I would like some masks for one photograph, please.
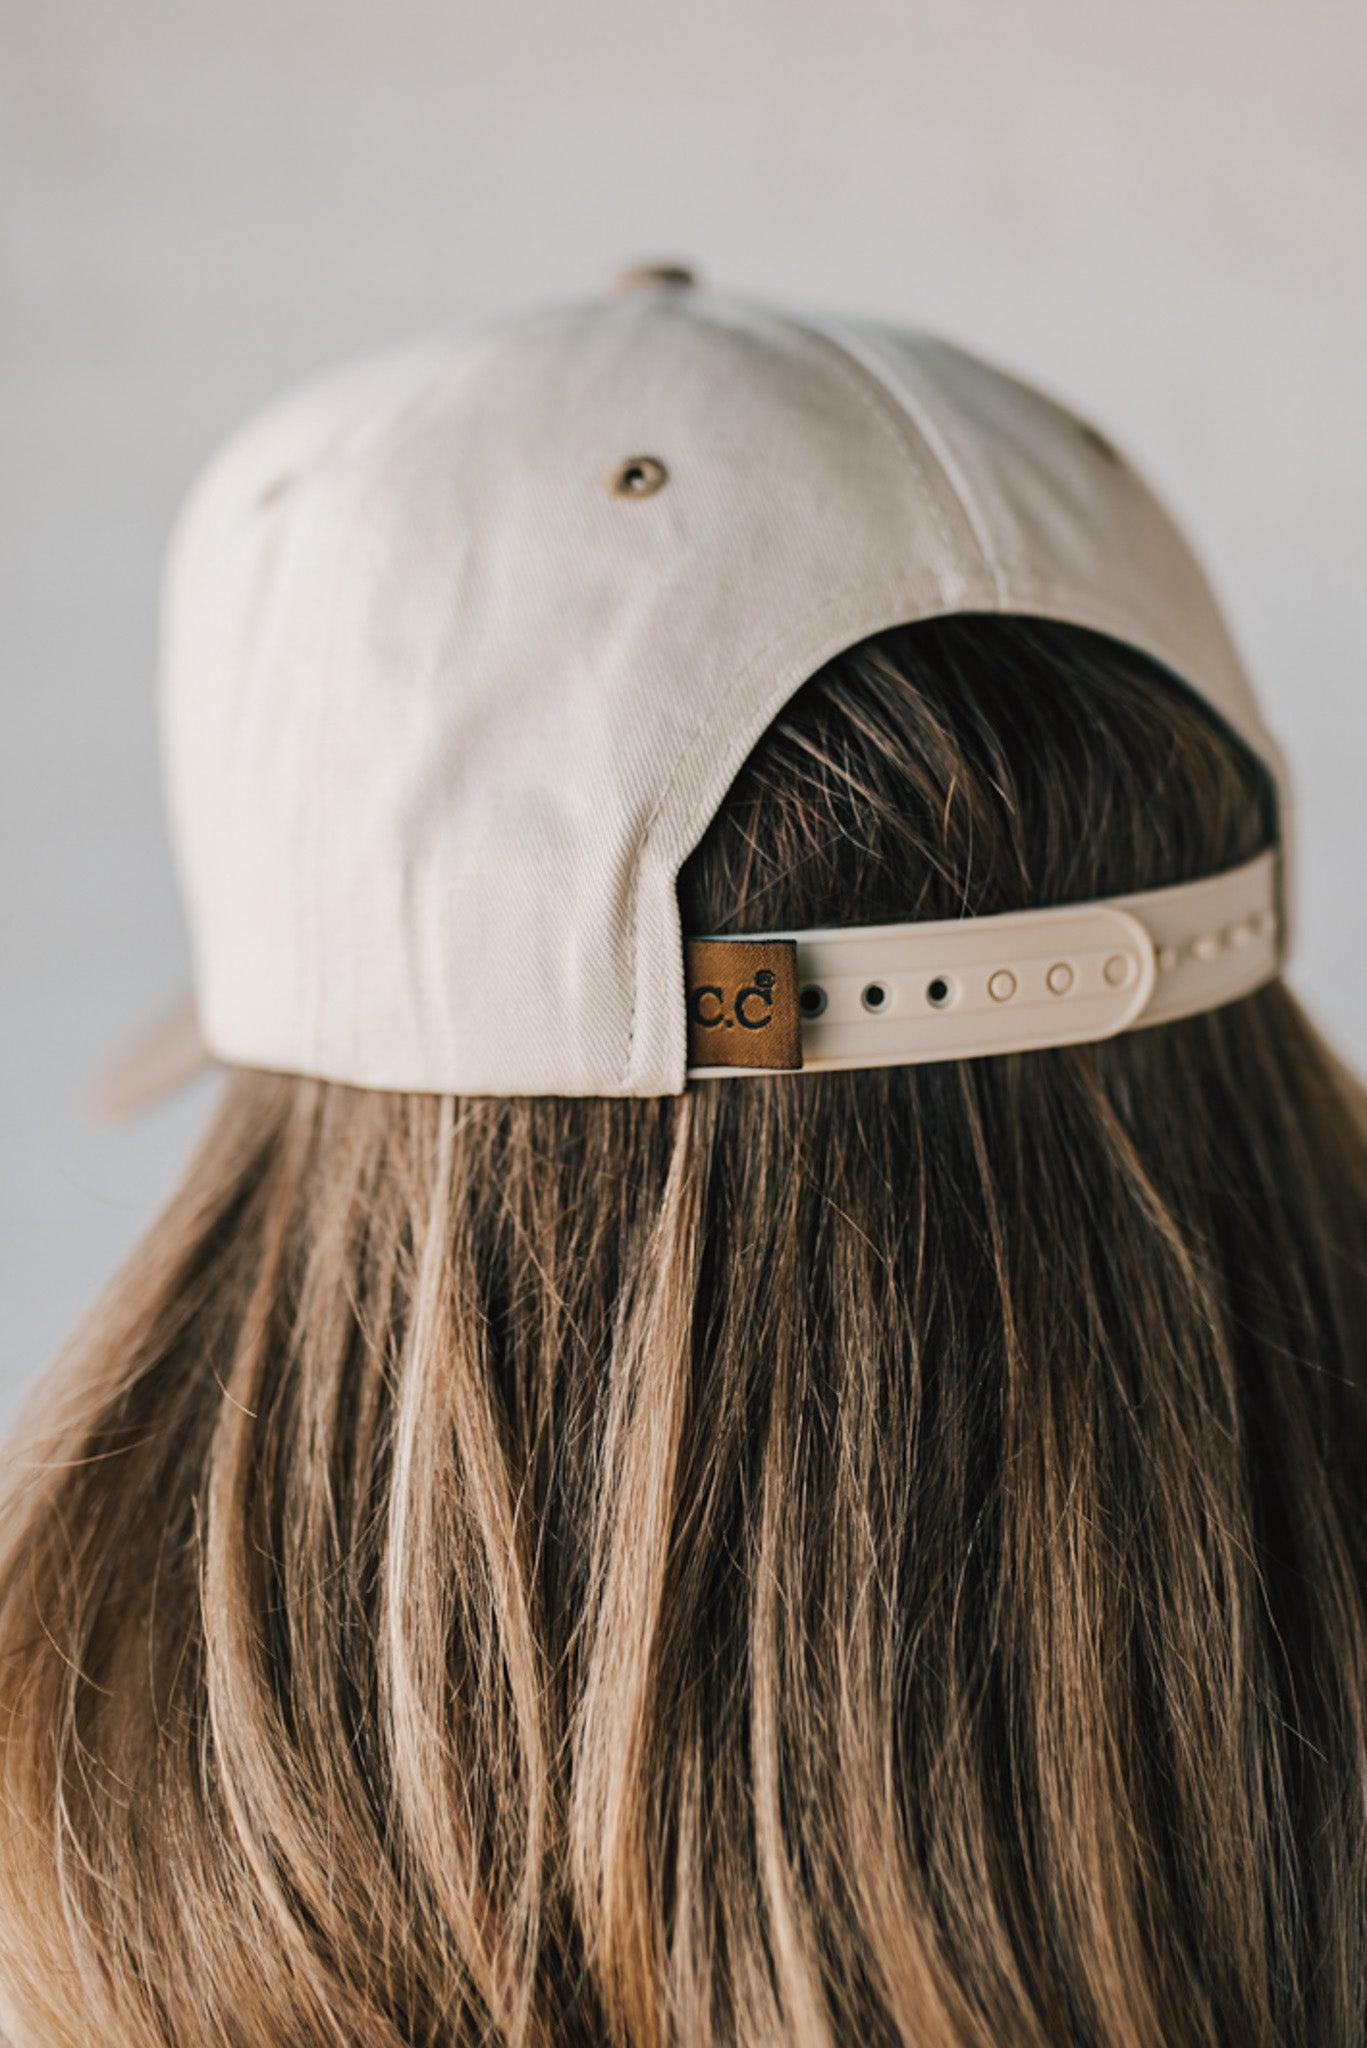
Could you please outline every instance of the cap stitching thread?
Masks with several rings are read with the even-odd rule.
[[[775,315],[776,324],[804,344],[810,354],[822,360],[879,428],[881,434],[914,458],[928,456],[935,465],[964,516],[964,522],[979,551],[983,567],[995,578],[992,566],[983,552],[976,528],[937,454],[913,415],[897,401],[896,395],[834,334],[792,318]],[[939,506],[931,501],[920,508],[929,513],[939,539],[951,553],[956,540]]]
[[[868,339],[842,321],[830,321],[811,330],[838,347],[879,392],[898,409],[898,417],[910,420],[921,443],[931,456],[955,503],[959,508],[993,584],[995,597],[1000,604],[1003,586],[1003,569],[987,540],[988,526],[979,499],[962,472],[958,454],[939,429],[931,426],[924,391],[918,387],[913,371],[899,362],[884,362],[876,341]]]

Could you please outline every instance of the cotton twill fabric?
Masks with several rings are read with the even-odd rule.
[[[276,406],[231,441],[190,496],[173,539],[164,598],[162,705],[173,834],[191,930],[200,1030],[218,1058],[369,1086],[481,1094],[668,1095],[685,1087],[686,1029],[676,877],[751,747],[792,692],[830,656],[875,630],[948,612],[1011,611],[1069,620],[1127,641],[1166,663],[1279,768],[1214,600],[1186,545],[1134,470],[1068,412],[940,341],[872,325],[791,318],[707,293],[659,290],[551,309],[332,374]],[[638,499],[611,488],[621,463],[646,454],[665,466],[664,486]]]

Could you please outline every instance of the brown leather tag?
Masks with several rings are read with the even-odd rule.
[[[795,945],[793,940],[696,939],[685,941],[689,1065],[797,1070],[802,1067],[802,1056]]]

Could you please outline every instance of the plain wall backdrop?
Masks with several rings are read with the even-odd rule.
[[[190,7],[163,0],[0,3],[0,690],[0,1420],[170,1188],[212,1096],[207,1083],[125,1130],[93,1126],[81,1098],[104,1053],[186,977],[185,947],[162,825],[152,692],[157,584],[168,520],[195,467],[243,414],[316,364],[541,296],[596,289],[629,261],[676,257],[729,287],[894,316],[943,330],[1056,389],[1113,431],[1179,509],[1206,557],[1294,767],[1301,811],[1301,937],[1292,981],[1343,1052],[1367,1064],[1367,919],[1362,904],[1367,748],[1367,406],[1367,8],[1344,0],[686,0],[246,0]]]

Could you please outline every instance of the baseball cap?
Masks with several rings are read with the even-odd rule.
[[[776,309],[705,288],[677,265],[633,271],[622,289],[431,339],[313,380],[234,435],[192,489],[173,533],[164,588],[161,699],[173,845],[190,928],[198,1040],[219,1060],[373,1088],[498,1095],[662,1096],[700,1079],[957,1058],[1085,1041],[1233,1001],[1275,975],[1285,952],[1286,772],[1204,574],[1158,499],[1107,437],[1047,396],[941,339],[876,321]],[[676,879],[747,755],[791,694],[832,656],[879,630],[954,613],[1015,614],[1071,623],[1121,640],[1164,665],[1266,763],[1280,793],[1281,843],[1239,869],[1164,890],[986,918],[722,936],[682,933]]]

